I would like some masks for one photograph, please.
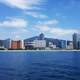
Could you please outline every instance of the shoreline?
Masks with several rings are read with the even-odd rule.
[[[71,52],[72,51],[72,52],[76,51],[77,52],[78,51],[79,53],[80,50],[4,50],[0,50],[0,52],[48,52],[46,51],[51,52],[57,52],[61,51],[62,53],[62,51]]]

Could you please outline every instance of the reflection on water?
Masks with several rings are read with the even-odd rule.
[[[0,80],[80,80],[80,52],[46,52],[42,51],[44,52],[0,52]]]

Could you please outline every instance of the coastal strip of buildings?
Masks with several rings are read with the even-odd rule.
[[[39,36],[34,36],[34,37],[22,40],[14,40],[8,39],[4,40],[0,40],[0,50],[6,50],[4,49],[13,50],[62,50],[60,49],[65,50],[74,50],[72,49],[79,50],[80,48],[80,34],[76,33],[73,34],[73,40],[72,41],[64,40],[50,38],[46,38],[42,32]]]

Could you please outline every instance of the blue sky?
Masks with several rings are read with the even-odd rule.
[[[23,39],[38,35],[41,33],[44,33],[46,37],[50,37],[54,38],[63,39],[71,40],[72,38],[72,34],[75,32],[79,32],[80,28],[80,1],[78,0],[4,0],[0,1],[0,39],[4,39],[8,38],[15,39]]]

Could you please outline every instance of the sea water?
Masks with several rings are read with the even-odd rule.
[[[76,51],[67,51],[69,52],[65,51],[20,51],[22,52],[14,51],[15,52],[11,51],[4,51],[0,52],[0,80],[80,80],[80,52]]]

